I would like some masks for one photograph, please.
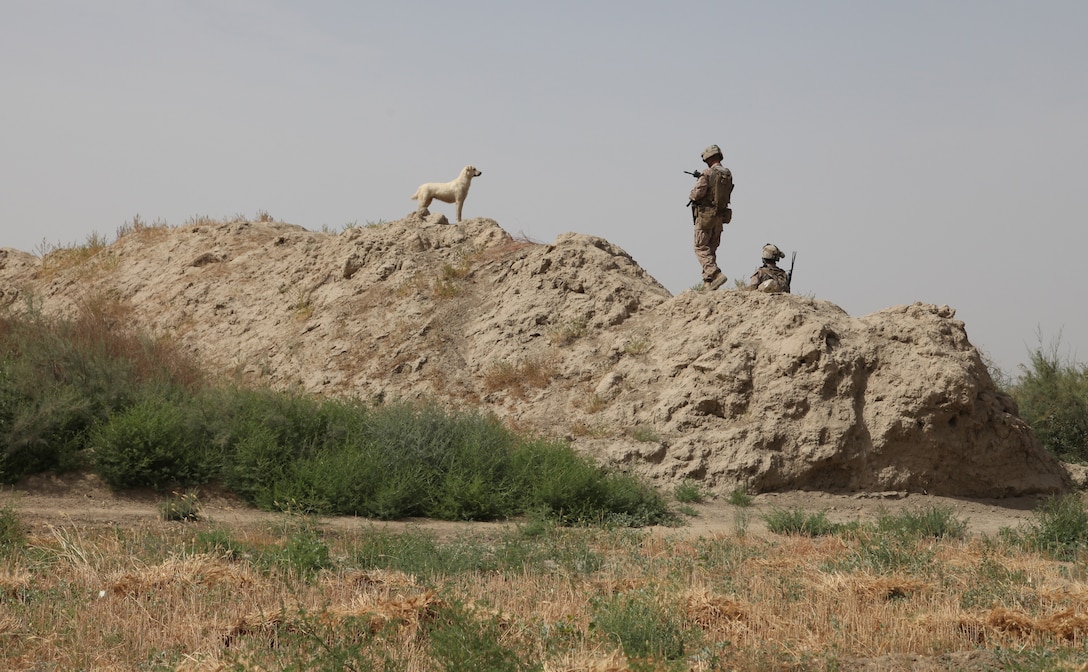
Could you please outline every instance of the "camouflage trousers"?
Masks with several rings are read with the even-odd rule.
[[[702,268],[702,277],[704,282],[708,283],[721,272],[716,262],[716,253],[719,246],[723,229],[722,223],[718,224],[709,229],[703,229],[697,226],[694,230],[694,249],[696,257]]]

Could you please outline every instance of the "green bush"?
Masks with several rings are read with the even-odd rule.
[[[660,493],[628,474],[606,471],[578,454],[567,443],[536,441],[522,446],[515,455],[518,482],[527,490],[524,510],[542,511],[566,524],[609,523],[624,525],[646,525],[672,522],[673,517]]]
[[[816,537],[835,533],[840,528],[828,520],[825,513],[808,514],[800,509],[774,509],[763,517],[769,531],[778,534],[792,534]]]
[[[1088,543],[1088,510],[1080,493],[1070,493],[1065,495],[1052,497],[1044,500],[1034,513],[1034,520],[1016,535],[1016,541],[1029,548],[1049,554],[1060,560],[1071,560],[1076,558],[1079,553]]]
[[[1041,346],[1031,353],[1030,366],[1023,369],[1021,377],[1010,391],[1018,405],[1021,416],[1030,426],[1043,445],[1061,459],[1078,462],[1088,461],[1088,367],[1062,358],[1058,353],[1058,344],[1045,351]]]
[[[31,302],[21,314],[0,314],[0,482],[13,482],[26,475],[48,471],[62,471],[83,466],[82,456],[91,428],[113,413],[124,409],[153,390],[197,389],[202,381],[196,365],[166,341],[150,339],[126,328],[125,309],[115,302],[94,298],[85,301],[72,319],[44,318]]]
[[[705,497],[703,489],[696,483],[686,479],[674,488],[674,496],[677,501],[683,503],[700,503],[704,501]]]
[[[186,407],[174,400],[162,398],[148,398],[117,414],[96,428],[91,439],[94,450],[94,462],[103,481],[115,488],[149,487],[159,490],[171,486],[199,485],[210,481],[219,471],[218,459],[208,444],[199,418],[193,416]]]
[[[747,507],[751,505],[753,500],[752,496],[748,492],[746,488],[742,487],[738,487],[731,491],[729,498],[730,505],[731,504],[738,507]]]
[[[420,516],[443,519],[486,520],[541,513],[565,524],[648,525],[674,521],[662,495],[633,476],[601,468],[563,442],[524,439],[512,433],[493,417],[477,413],[450,413],[434,403],[391,403],[373,409],[353,400],[332,400],[268,390],[205,387],[169,345],[117,328],[119,307],[91,306],[77,322],[48,321],[34,316],[0,317],[0,480],[15,480],[27,474],[88,464],[113,488],[198,486],[215,480],[259,508],[326,515],[352,514],[384,519]]]

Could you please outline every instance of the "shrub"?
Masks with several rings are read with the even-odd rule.
[[[523,483],[527,491],[524,510],[541,510],[565,524],[610,523],[625,525],[645,525],[672,522],[672,517],[661,494],[628,474],[605,471],[579,455],[567,444],[539,441],[525,445],[515,455],[518,482]]]
[[[116,488],[151,487],[158,490],[171,485],[195,485],[208,482],[219,472],[217,458],[209,448],[199,419],[191,415],[188,408],[169,398],[148,398],[113,416],[95,429],[91,441],[94,447],[94,461],[99,474],[106,483]]]
[[[203,383],[198,367],[182,352],[163,339],[151,339],[125,327],[131,307],[102,297],[92,297],[82,303],[76,316],[68,320],[45,318],[30,303],[23,314],[0,316],[0,482],[12,482],[28,474],[49,471],[62,471],[80,466],[91,428],[111,414],[125,409],[142,397],[171,390],[195,390]]]
[[[685,480],[674,488],[674,496],[677,501],[683,503],[699,503],[705,500],[704,493],[699,485],[689,480]]]
[[[1045,351],[1041,346],[1031,353],[1030,366],[1023,369],[1021,379],[1010,389],[1022,416],[1045,447],[1060,458],[1069,461],[1083,462],[1088,460],[1088,367],[1071,361],[1063,360],[1058,353],[1058,344]]]
[[[1071,493],[1061,496],[1051,497],[1044,501],[1034,513],[1034,521],[1026,526],[1017,537],[1022,544],[1034,550],[1050,554],[1059,560],[1073,560],[1088,541],[1088,511],[1080,494]]]
[[[738,487],[731,491],[729,498],[730,505],[731,504],[738,507],[749,507],[752,503],[752,496],[748,493],[746,488],[742,487]]]
[[[833,534],[838,528],[828,520],[825,513],[807,514],[802,509],[774,509],[763,517],[769,531],[778,534],[797,534],[815,537]]]

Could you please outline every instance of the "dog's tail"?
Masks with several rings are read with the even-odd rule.
[[[419,189],[417,189],[415,193],[409,198],[413,200],[418,200],[419,198]]]

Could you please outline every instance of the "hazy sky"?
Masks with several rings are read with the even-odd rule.
[[[469,162],[481,169],[465,205],[465,217],[491,217],[509,232],[547,243],[567,231],[600,236],[621,247],[675,295],[700,282],[686,200],[703,147],[717,142],[734,174],[733,223],[726,228],[718,261],[730,278],[749,276],[766,241],[797,254],[794,292],[834,302],[855,317],[914,300],[954,306],[973,343],[1009,373],[1026,360],[1030,349],[1060,339],[1063,354],[1088,361],[1088,316],[1083,288],[1088,271],[1088,38],[1088,2],[978,0],[735,2],[564,2],[360,2],[356,0],[0,0],[0,245],[38,253],[49,245],[82,243],[94,232],[110,239],[133,215],[178,226],[197,216],[269,215],[314,230],[402,218],[416,207],[409,197],[421,181],[449,181]],[[440,203],[431,209],[453,218],[454,208]]]

